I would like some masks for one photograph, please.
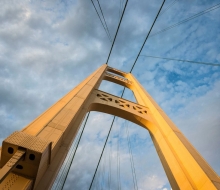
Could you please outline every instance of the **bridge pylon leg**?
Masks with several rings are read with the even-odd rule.
[[[27,126],[19,132],[15,132],[3,141],[3,145],[1,150],[0,171],[0,189],[10,189],[14,190],[21,189],[35,189],[39,190],[51,188],[61,166],[78,131],[80,125],[88,111],[98,111],[110,114],[126,119],[143,127],[149,131],[157,152],[173,189],[194,189],[205,190],[220,189],[220,178],[207,163],[189,142],[175,125],[153,99],[145,90],[132,74],[123,72],[107,66],[105,63],[76,87]],[[132,90],[138,103],[136,103],[126,100],[98,90],[98,88],[103,79],[126,87]]]
[[[127,74],[126,76],[129,80],[133,82],[132,89],[138,103],[145,106],[149,108],[152,120],[152,126],[148,125],[145,126],[149,131],[157,152],[164,168],[170,183],[173,189],[196,189],[203,190],[220,189],[220,178],[190,143],[182,133],[169,118],[156,102],[153,99],[147,91],[146,91],[132,74]],[[193,131],[193,125],[192,128]]]

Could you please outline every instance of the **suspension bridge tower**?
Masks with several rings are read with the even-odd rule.
[[[151,137],[173,190],[180,189],[188,190],[193,189],[205,190],[220,189],[220,178],[206,162],[189,142],[175,125],[139,83],[135,77],[130,73],[126,73],[110,67],[104,64],[76,87],[33,121],[26,127],[21,130],[13,133],[3,141],[1,150],[0,167],[0,189],[10,189],[14,190],[31,189],[43,190],[51,188],[56,177],[83,120],[87,112],[92,111],[98,111],[114,115],[125,119],[137,124],[149,131]],[[100,84],[102,80],[107,80],[119,84],[132,90],[138,103],[132,102],[102,91],[98,90]]]

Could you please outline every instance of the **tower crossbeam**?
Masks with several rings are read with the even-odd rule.
[[[58,173],[85,116],[88,111],[97,111],[117,116],[133,122],[149,131],[151,137],[157,152],[171,185],[173,189],[196,189],[205,190],[220,189],[220,178],[195,149],[181,132],[153,99],[145,90],[133,75],[110,67],[104,64],[61,99],[22,130],[14,133],[4,140],[1,150],[0,171],[0,177],[2,181],[0,184],[0,189],[10,189],[14,190],[21,189],[34,189],[39,190],[51,188]],[[136,103],[127,100],[102,91],[98,90],[99,86],[103,80],[107,80],[119,84],[132,90],[137,101]]]

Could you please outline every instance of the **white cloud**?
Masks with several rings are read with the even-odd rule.
[[[1,141],[13,131],[22,128],[48,107],[55,102],[106,61],[111,45],[90,1],[85,0],[55,1],[6,1],[2,0],[0,4],[0,112]],[[219,88],[219,67],[202,66],[183,62],[167,61],[140,56],[134,68],[133,73],[141,83],[181,129],[186,136],[208,161],[219,174],[218,160],[220,156],[218,147],[219,141]],[[220,61],[219,44],[218,9],[156,36],[149,38],[142,52],[143,55],[151,55],[216,63]],[[129,72],[161,2],[139,1],[129,1],[109,62],[110,66]],[[112,116],[95,113],[90,119],[67,181],[66,189],[70,188],[73,181],[77,189],[86,189],[89,183],[102,148],[106,134],[111,122]],[[170,187],[147,131],[135,125],[129,126],[138,179],[138,183],[142,189],[169,189]],[[218,0],[208,1],[187,1],[179,1],[158,19],[153,31],[158,31],[211,6],[218,3]],[[114,35],[119,21],[119,1],[100,1],[112,38]],[[124,132],[121,136],[123,149],[121,150],[122,166],[122,179],[124,188],[132,187],[132,177],[130,172],[129,157],[126,141],[126,136]],[[123,88],[104,81],[100,89],[119,96]],[[112,156],[115,160],[116,153],[117,129],[124,124],[123,120],[118,119],[115,123],[113,130],[113,145]],[[126,92],[126,98],[133,101],[132,93]],[[112,177],[112,187],[117,187],[116,179]],[[116,168],[112,168],[112,173],[116,172]],[[166,6],[170,3],[167,1]]]
[[[220,168],[218,163],[219,161],[220,152],[218,146],[220,142],[219,138],[220,132],[219,127],[220,127],[219,123],[220,103],[219,99],[220,97],[220,82],[216,82],[212,90],[208,91],[206,94],[191,101],[186,103],[184,108],[181,109],[176,115],[174,120],[179,127],[189,140],[216,171],[219,175],[220,171]]]

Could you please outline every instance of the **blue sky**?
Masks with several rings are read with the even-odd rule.
[[[15,130],[20,130],[79,83],[93,71],[106,62],[111,45],[94,9],[90,0],[52,0],[23,0],[19,1],[9,0],[2,0],[0,4],[0,122],[1,131],[0,136],[1,141]],[[140,82],[211,166],[220,176],[220,167],[219,163],[220,155],[220,124],[220,67],[200,65],[184,62],[170,61],[140,56],[132,72]],[[220,19],[220,8],[210,12],[167,31],[149,38],[141,54],[146,55],[181,59],[215,63],[220,64]],[[111,188],[117,187],[116,171],[117,143],[118,132],[121,128],[120,136],[121,184],[122,189],[132,189],[133,185],[125,129],[128,124],[139,189],[170,189],[169,183],[147,131],[133,124],[117,118],[112,131],[111,141],[108,145],[104,157],[107,161],[111,149],[112,174]],[[109,62],[110,66],[129,72],[132,65],[160,6],[163,1],[139,1],[129,0],[127,7]],[[100,113],[91,113],[83,136],[64,188],[87,189],[90,182],[108,130],[113,116]],[[159,17],[153,29],[152,34],[219,3],[217,0],[177,0],[173,6]],[[100,0],[109,30],[112,37],[114,36],[119,20],[120,1],[113,0],[107,1]],[[120,96],[123,87],[104,81],[101,86],[101,90]],[[99,174],[97,181],[103,181],[103,185],[107,185],[109,162],[106,161],[104,179]],[[130,91],[126,90],[124,98],[134,101],[134,97]],[[173,1],[167,0],[164,9]]]

